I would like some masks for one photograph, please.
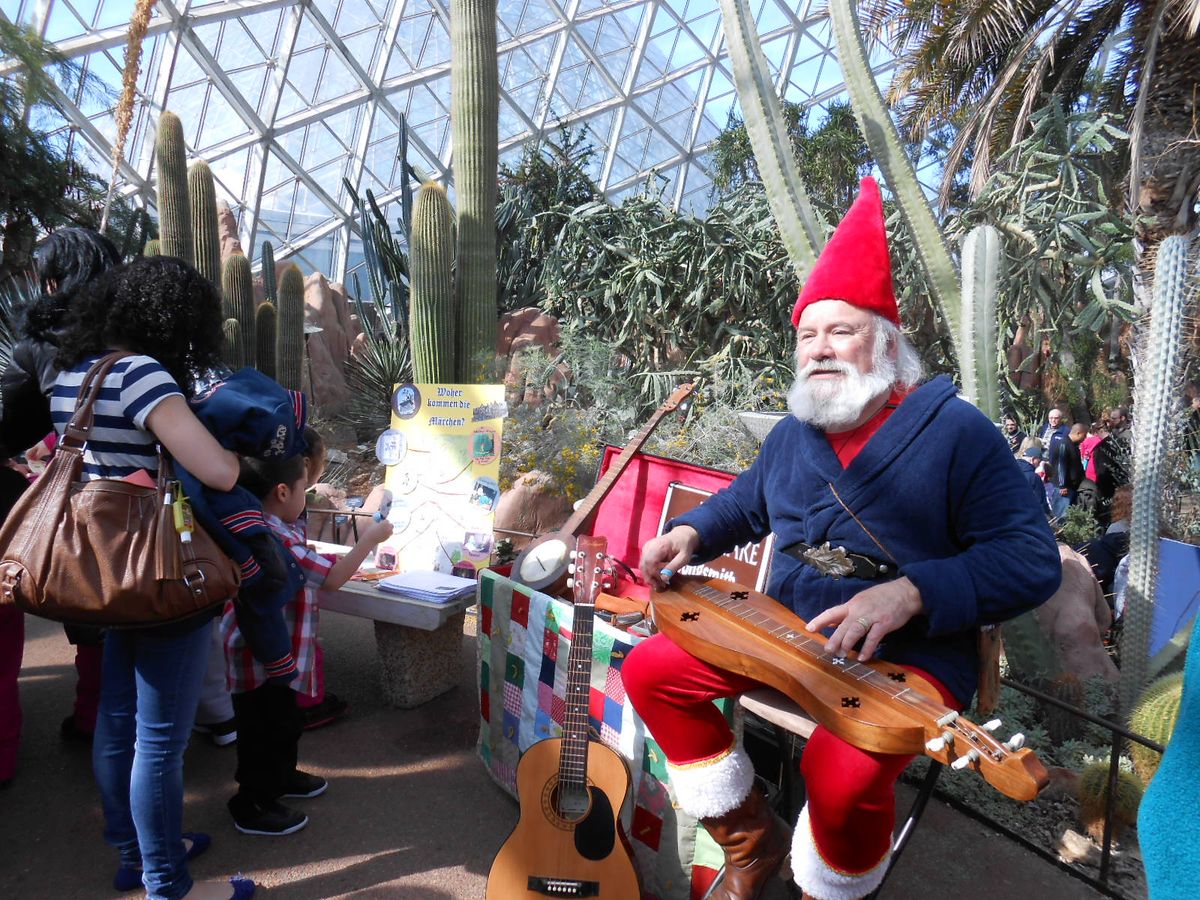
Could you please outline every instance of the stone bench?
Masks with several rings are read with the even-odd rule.
[[[466,609],[474,604],[474,598],[470,597],[444,604],[430,603],[383,592],[370,583],[351,581],[337,591],[319,591],[320,610],[372,619],[382,668],[382,684],[386,700],[390,705],[407,709],[423,704],[447,692],[461,681],[461,649]]]

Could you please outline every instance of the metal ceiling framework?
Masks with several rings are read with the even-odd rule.
[[[362,264],[361,243],[346,179],[360,195],[370,188],[390,218],[397,216],[399,127],[407,123],[410,163],[426,178],[453,186],[449,120],[450,78],[449,0],[157,0],[143,48],[137,107],[128,139],[120,189],[137,202],[155,207],[153,128],[163,108],[180,115],[190,156],[207,160],[215,175],[218,194],[236,211],[242,245],[255,254],[262,241],[272,241],[277,259],[291,258],[338,281]],[[705,155],[737,103],[716,0],[498,0],[501,161],[515,162],[525,144],[556,134],[561,127],[583,128],[596,151],[589,174],[613,202],[650,184],[676,209],[706,209],[711,187]],[[113,91],[101,99],[80,91],[60,97],[68,120],[57,128],[94,172],[108,177],[131,0],[0,0],[0,13],[32,27]],[[827,18],[811,0],[751,0],[763,48],[781,93],[791,100],[819,106],[844,93]],[[878,59],[877,73],[890,69],[888,59]]]

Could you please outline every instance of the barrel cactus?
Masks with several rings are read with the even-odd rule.
[[[157,203],[159,222],[161,253],[168,256],[175,256],[190,264],[195,263],[189,206],[186,151],[180,119],[174,113],[164,110],[159,119],[155,145],[158,174]]]
[[[221,283],[224,300],[224,310],[226,318],[236,319],[239,324],[239,333],[243,349],[237,354],[240,364],[235,366],[231,358],[225,361],[233,368],[250,364],[252,357],[251,352],[255,345],[255,326],[253,282],[249,260],[242,253],[234,253],[225,262]]]
[[[275,362],[276,368],[276,378],[283,387],[294,390],[301,390],[305,355],[304,330],[305,311],[303,274],[295,264],[290,264],[284,269],[279,285]]]
[[[187,179],[195,264],[198,271],[207,278],[220,290],[222,281],[219,231],[214,181],[211,170],[205,161],[197,160],[188,170]]]
[[[276,377],[276,333],[277,313],[274,303],[267,301],[258,306],[255,316],[255,367],[263,374],[273,379]]]
[[[456,328],[458,377],[465,382],[481,382],[489,371],[494,355],[497,329],[496,242],[496,209],[498,158],[497,0],[450,0],[451,59],[451,115],[455,182],[458,206],[457,299],[457,321]]]
[[[1130,727],[1136,733],[1164,746],[1169,742],[1175,726],[1182,700],[1183,676],[1182,672],[1153,681],[1135,707],[1130,718]],[[1157,769],[1162,757],[1157,751],[1137,743],[1130,744],[1134,769],[1147,785]]]
[[[426,184],[419,190],[414,208],[410,257],[410,325],[414,380],[425,383],[445,382],[454,380],[454,298],[452,277],[453,245],[453,211],[443,188],[434,184]]]
[[[1086,767],[1081,774],[1076,789],[1080,810],[1080,821],[1092,838],[1098,842],[1103,840],[1107,803],[1110,767],[1108,762],[1096,762]],[[1134,826],[1137,820],[1137,812],[1144,790],[1142,783],[1136,774],[1118,769],[1114,795],[1113,814],[1114,834],[1119,835],[1122,829]]]

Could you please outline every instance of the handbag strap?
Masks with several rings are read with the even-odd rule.
[[[64,430],[63,438],[60,444],[60,448],[80,451],[87,440],[94,422],[93,406],[108,374],[119,360],[136,354],[127,351],[114,351],[107,354],[91,366],[82,381],[76,401],[76,407],[71,419]]]

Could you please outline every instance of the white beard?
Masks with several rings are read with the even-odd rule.
[[[837,360],[810,361],[804,368],[797,368],[796,379],[788,393],[788,406],[794,417],[821,430],[834,432],[848,430],[856,424],[869,404],[892,390],[896,377],[895,363],[886,356],[875,360],[874,371],[864,374],[848,364]],[[842,373],[841,379],[810,381],[810,376],[817,371]]]

